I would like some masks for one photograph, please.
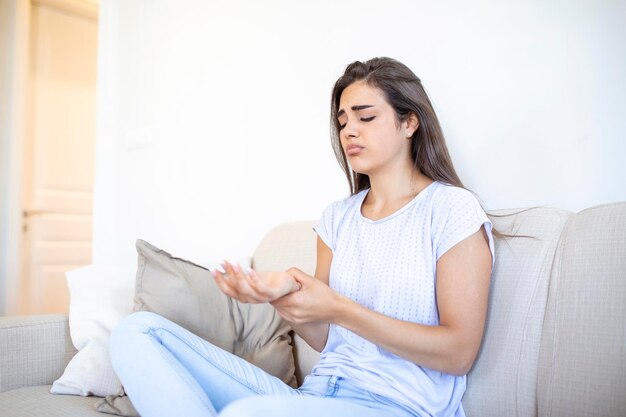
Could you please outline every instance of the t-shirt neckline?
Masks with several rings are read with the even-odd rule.
[[[423,197],[429,189],[433,188],[434,184],[439,182],[438,181],[434,181],[420,191],[414,198],[402,207],[393,213],[387,216],[377,220],[373,220],[366,217],[362,214],[362,205],[366,197],[370,190],[370,188],[364,189],[361,193],[360,199],[357,205],[358,217],[362,220],[368,223],[374,224],[381,223],[395,217],[403,212],[412,206],[417,201]]]

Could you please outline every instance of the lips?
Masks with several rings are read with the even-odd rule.
[[[354,156],[359,154],[363,148],[362,146],[351,144],[346,148],[346,154],[349,156]]]

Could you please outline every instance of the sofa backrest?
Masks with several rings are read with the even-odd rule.
[[[626,203],[614,203],[587,209],[570,218],[563,231],[555,259],[541,343],[538,388],[538,414],[543,417],[580,416],[626,416]]]
[[[482,345],[475,363],[468,376],[467,390],[462,402],[468,416],[493,416],[524,417],[537,415],[537,375],[542,327],[547,299],[549,279],[560,234],[571,213],[559,209],[541,207],[532,209],[500,210],[488,212],[495,228],[501,232],[521,237],[495,240],[496,262],[492,273],[488,315]]]

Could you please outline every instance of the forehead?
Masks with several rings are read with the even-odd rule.
[[[339,110],[343,110],[348,111],[352,106],[359,105],[371,105],[379,107],[387,104],[383,91],[377,87],[371,86],[364,81],[358,81],[351,84],[343,90],[340,99],[339,106]]]

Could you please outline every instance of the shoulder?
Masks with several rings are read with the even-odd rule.
[[[491,222],[476,196],[470,191],[463,188],[444,184],[439,190],[438,196],[433,199],[433,208],[431,228],[432,232],[433,244],[436,249],[436,259],[438,260],[447,250],[476,232],[484,225],[492,258],[492,269],[495,263],[495,253]]]
[[[468,228],[472,228],[477,224],[485,222],[490,222],[477,197],[469,190],[459,187],[442,183],[433,194],[431,205],[431,226],[435,233],[443,235],[452,231]]]
[[[330,249],[335,251],[335,243],[338,239],[339,231],[346,223],[345,219],[353,217],[349,215],[360,208],[359,204],[367,190],[364,190],[356,194],[340,200],[334,201],[325,208],[318,222],[313,229]]]
[[[481,206],[476,196],[470,191],[464,188],[444,183],[439,183],[439,185],[432,195],[432,202],[433,210],[435,213],[441,213],[445,214],[451,211],[467,210],[483,212]]]

